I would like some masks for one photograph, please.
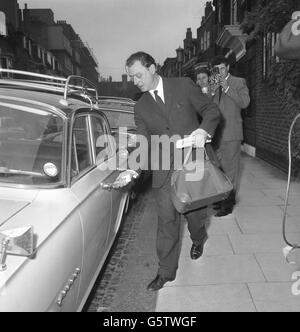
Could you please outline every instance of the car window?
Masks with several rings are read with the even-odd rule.
[[[63,141],[64,128],[63,119],[56,115],[46,111],[18,105],[9,105],[4,103],[0,103],[0,182],[15,184],[38,185],[53,183],[61,181]]]
[[[104,112],[109,122],[111,129],[112,136],[114,137],[116,145],[118,150],[127,149],[130,153],[136,146],[136,127],[134,119],[134,112],[128,112],[115,110],[113,111],[109,110],[105,110]]]
[[[113,147],[111,146],[108,134],[108,129],[106,125],[106,123],[102,117],[96,116],[91,116],[91,119],[93,135],[96,158],[96,163],[98,164],[106,160],[111,155],[113,151]]]
[[[107,110],[106,112],[105,110],[105,115],[106,115],[109,122],[109,124],[112,129],[116,129],[120,127],[126,127],[130,129],[133,128],[135,128],[134,115],[133,113],[130,113],[118,111],[111,111]]]
[[[88,168],[92,165],[91,153],[90,149],[88,132],[87,115],[83,116],[79,116],[75,119],[73,128],[72,137],[72,157],[71,163],[72,177],[76,176],[80,173]]]

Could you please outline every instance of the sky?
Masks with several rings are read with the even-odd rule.
[[[162,65],[166,57],[176,57],[176,50],[179,46],[183,47],[183,41],[186,35],[186,30],[190,27],[195,39],[197,29],[200,25],[204,10],[206,0],[18,0],[19,5],[22,10],[26,2],[29,9],[38,8],[51,8],[54,13],[54,20],[66,20],[80,36],[83,42],[87,43],[92,50],[99,64],[98,70],[101,76],[107,78],[111,76],[114,81],[121,81],[121,77],[125,72],[125,63],[127,58],[136,51],[144,51],[152,55],[157,62]]]

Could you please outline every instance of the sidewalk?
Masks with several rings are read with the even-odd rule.
[[[282,250],[286,245],[283,240],[281,229],[287,177],[284,173],[258,159],[243,155],[243,167],[241,187],[238,197],[238,203],[233,213],[229,216],[217,219],[211,216],[208,230],[209,238],[205,245],[203,257],[195,261],[189,258],[191,243],[186,225],[184,223],[181,255],[176,280],[168,283],[158,292],[156,311],[161,312],[203,312],[244,311],[248,312],[287,311],[300,311],[300,295],[296,296],[292,294],[292,273],[300,270],[300,249],[296,254],[298,255],[297,264],[291,265],[285,261]],[[300,182],[291,185],[287,223],[287,236],[290,242],[300,242]]]

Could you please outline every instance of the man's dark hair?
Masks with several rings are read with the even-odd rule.
[[[201,68],[196,70],[196,75],[201,74],[201,73],[204,74],[206,74],[209,78],[211,74],[209,70],[207,69],[209,68]]]
[[[222,55],[219,55],[215,57],[212,61],[212,63],[211,61],[212,66],[216,66],[221,64],[223,63],[227,65],[225,66],[229,65],[228,57],[227,59],[226,57]]]
[[[156,68],[156,63],[152,56],[144,52],[140,51],[133,54],[128,58],[126,62],[126,66],[130,67],[131,66],[137,61],[140,61],[142,65],[148,68],[153,64]]]

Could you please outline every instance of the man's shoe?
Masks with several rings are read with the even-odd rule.
[[[221,208],[215,215],[215,217],[223,217],[228,215],[232,213],[233,209],[234,208]]]
[[[190,256],[192,260],[195,260],[202,256],[203,252],[203,249],[205,241],[203,241],[203,243],[199,245],[197,245],[193,244],[190,251]]]
[[[157,275],[155,279],[148,285],[147,290],[150,291],[157,291],[163,287],[166,282],[175,280],[175,278],[171,278],[160,276],[162,275]]]

